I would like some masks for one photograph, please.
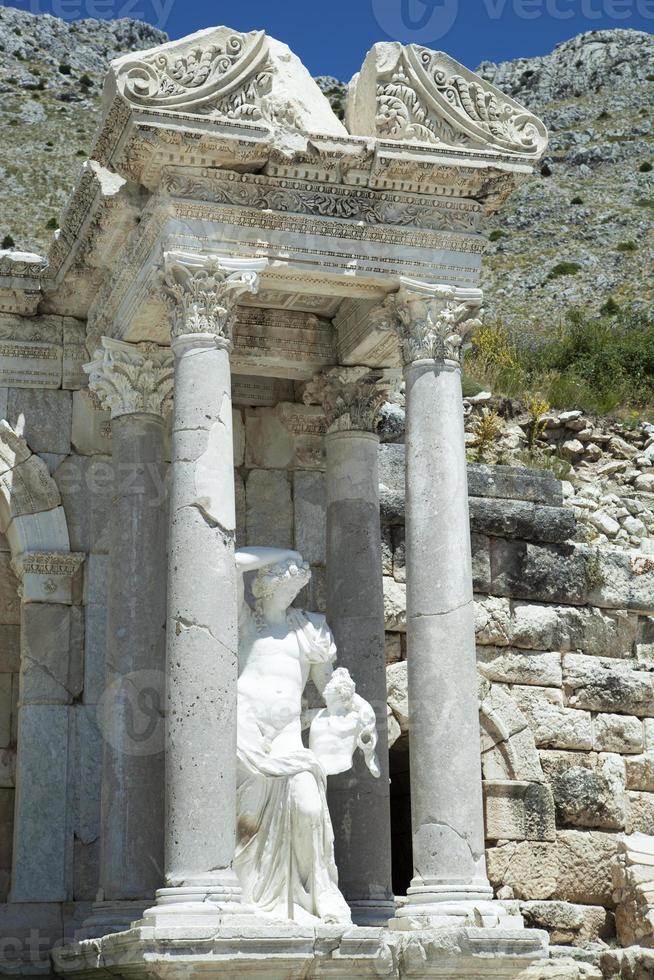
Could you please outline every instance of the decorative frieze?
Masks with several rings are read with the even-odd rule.
[[[258,369],[274,375],[276,368],[283,377],[306,380],[323,367],[336,363],[333,328],[330,321],[308,313],[243,306],[239,308],[235,329],[232,362],[234,370],[252,373]]]
[[[83,367],[89,357],[86,347],[86,324],[71,317],[65,317],[63,325],[63,347],[62,388],[69,390],[77,390],[86,386],[87,380]]]
[[[434,285],[403,278],[398,292],[389,295],[381,306],[371,312],[371,319],[379,329],[393,331],[398,335],[405,365],[423,359],[447,360],[459,363],[462,351],[473,330],[481,324],[477,316],[481,309],[482,292],[476,289],[462,290],[446,285]]]
[[[62,373],[62,346],[45,343],[0,340],[0,386],[56,389],[61,387]]]
[[[243,375],[237,375],[232,373],[232,401],[235,406],[256,407],[273,407],[282,402],[292,401],[294,396],[293,382],[285,379],[261,376]]]
[[[97,397],[103,408],[111,411],[112,418],[119,416],[140,413],[148,413],[165,417],[171,412],[174,378],[172,355],[170,349],[150,343],[130,344],[103,336],[101,346],[96,352],[92,362],[84,366],[84,370],[89,376],[89,388]]]
[[[214,336],[217,343],[232,349],[237,303],[246,293],[256,293],[260,283],[260,274],[267,264],[267,260],[243,260],[167,252],[164,256],[165,267],[164,278],[164,287],[171,313],[171,333],[173,340],[188,335],[201,334]]]
[[[232,172],[222,173],[206,168],[190,172],[186,169],[170,170],[164,174],[162,184],[173,197],[196,198],[206,202],[282,212],[288,212],[364,222],[369,225],[385,224],[448,231],[473,231],[477,229],[482,210],[477,201],[375,191],[362,187],[326,185],[324,181],[293,179],[277,179],[273,177]]]
[[[391,372],[373,371],[366,367],[335,367],[316,376],[305,388],[303,399],[306,405],[317,404],[322,406],[327,422],[327,432],[356,430],[360,431],[375,432],[379,410],[397,379],[392,376]]]

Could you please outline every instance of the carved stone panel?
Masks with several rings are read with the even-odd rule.
[[[336,363],[336,354],[333,329],[331,323],[314,315],[283,310],[268,310],[252,307],[240,307],[234,339],[235,345],[232,360],[233,369],[240,373],[276,375],[291,379],[307,379],[322,367]]]

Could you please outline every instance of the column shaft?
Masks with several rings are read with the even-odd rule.
[[[353,770],[329,778],[329,803],[335,835],[335,846],[340,888],[351,906],[355,923],[363,925],[381,924],[394,913],[391,879],[391,856],[383,587],[379,506],[378,437],[370,432],[351,430],[331,432],[326,438],[327,464],[327,615],[338,649],[338,665],[348,668],[357,686],[357,692],[372,705],[377,715],[378,751],[381,774],[376,780],[367,769],[361,753],[356,753]]]
[[[111,545],[107,608],[107,643],[106,688],[102,718],[104,742],[102,793],[101,891],[105,901],[151,899],[163,880],[164,752],[162,715],[164,702],[166,614],[166,514],[164,446],[165,422],[159,415],[139,413],[114,417],[112,424],[114,491],[111,518]]]
[[[492,898],[485,871],[484,837],[471,557],[462,397],[459,367],[444,360],[417,360],[405,368],[407,409],[406,456],[407,639],[414,877],[409,894],[413,903]]]
[[[166,834],[166,889],[159,901],[238,900],[241,893],[232,867],[236,835],[236,764],[237,604],[235,560],[235,511],[230,367],[227,346],[207,334],[174,339],[175,371],[167,642]]]

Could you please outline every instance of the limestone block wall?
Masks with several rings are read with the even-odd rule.
[[[596,937],[611,937],[616,899],[612,877],[624,833],[654,835],[654,560],[638,552],[596,550],[568,543],[574,532],[574,513],[562,507],[561,487],[551,476],[501,467],[469,466],[469,480],[476,614],[489,877],[501,896],[518,898],[528,921],[550,931],[554,942],[580,944]],[[401,758],[409,722],[406,695],[402,470],[403,446],[381,448],[382,516],[384,522],[389,695],[391,735]]]

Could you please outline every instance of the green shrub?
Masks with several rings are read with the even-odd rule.
[[[576,274],[581,269],[581,265],[577,263],[568,261],[563,261],[554,266],[547,276],[548,281],[559,277]]]
[[[489,237],[489,242],[494,242],[500,240],[501,238],[508,237],[508,233],[502,229],[495,229],[490,232]]]
[[[61,74],[66,75],[71,75],[72,71],[70,64],[65,63],[61,63],[58,69]]]
[[[571,201],[571,205],[580,205],[584,203],[583,199],[579,196],[575,196]]]
[[[613,298],[614,297],[609,296],[607,300],[600,308],[600,314],[610,316],[616,315],[620,310],[619,306]]]
[[[631,241],[621,242],[616,245],[616,250],[622,252],[634,252],[638,250],[636,243],[630,240]]]
[[[635,202],[637,206],[647,208],[654,209],[654,199],[643,198],[639,198]]]
[[[15,242],[13,238],[10,234],[6,234],[2,239],[1,248],[4,249],[10,249],[15,247]]]
[[[641,164],[638,168],[638,172],[645,173],[651,172],[653,168],[651,163],[646,161]]]
[[[49,230],[56,230],[59,226],[57,221],[53,216],[45,223],[45,228]]]
[[[84,88],[89,88],[93,86],[93,81],[85,72],[79,79],[80,86]]]
[[[485,324],[474,337],[466,368],[469,376],[499,394],[522,398],[529,402],[537,391],[539,397],[554,407],[574,407],[603,414],[625,409],[654,409],[654,314],[622,308],[609,296],[599,317],[589,317],[578,310],[571,311],[563,324],[541,337],[528,336],[521,332],[511,335],[501,323]]]

